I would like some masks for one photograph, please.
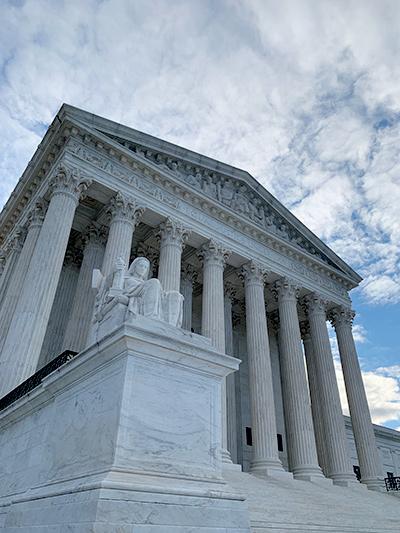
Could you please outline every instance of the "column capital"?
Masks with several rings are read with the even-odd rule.
[[[68,268],[74,268],[78,269],[80,266],[82,258],[82,255],[81,250],[75,247],[71,246],[69,246],[66,251],[63,263],[63,267]]]
[[[269,330],[270,330],[276,334],[279,332],[280,326],[280,321],[278,309],[273,311],[267,314],[268,331]]]
[[[301,301],[300,304],[303,309],[308,315],[312,315],[321,314],[326,317],[327,307],[329,302],[317,293],[311,293],[304,296]]]
[[[307,338],[311,335],[310,329],[310,325],[308,320],[304,320],[299,323],[300,328],[301,336],[303,340]]]
[[[185,227],[182,223],[171,218],[168,218],[160,224],[159,229],[156,235],[158,239],[159,239],[168,244],[176,244],[183,247],[187,241],[190,234],[190,230]]]
[[[244,316],[243,313],[233,310],[232,315],[232,321],[233,327],[236,327],[242,324],[244,320]]]
[[[92,181],[90,179],[83,177],[77,168],[68,166],[63,163],[59,165],[50,181],[51,198],[55,195],[62,194],[72,197],[78,205],[80,199],[84,199],[84,193],[90,185]]]
[[[197,280],[198,276],[198,272],[195,270],[194,266],[189,263],[183,263],[181,269],[181,276],[182,280],[186,282],[193,283]]]
[[[266,273],[267,273],[266,269],[260,264],[257,262],[252,260],[242,266],[239,276],[245,283],[258,284],[264,286]]]
[[[224,284],[224,297],[228,299],[229,299],[232,303],[235,298],[237,293],[237,289],[235,285],[232,283],[228,281],[225,281]]]
[[[6,254],[4,250],[0,250],[0,275],[2,274],[6,263]]]
[[[40,227],[43,223],[48,206],[48,202],[42,198],[39,198],[35,203],[33,208],[29,212],[27,220],[27,225],[28,229],[36,226]]]
[[[350,328],[352,327],[353,321],[355,316],[355,312],[352,309],[343,307],[337,307],[330,310],[329,311],[327,316],[330,321],[335,329],[341,326],[346,326]]]
[[[200,260],[204,263],[213,263],[223,268],[227,260],[231,254],[231,252],[223,247],[224,246],[211,239],[206,243],[202,246],[198,252],[198,256]]]
[[[276,302],[283,299],[296,301],[299,295],[300,287],[294,281],[287,277],[283,277],[276,281],[271,288],[272,294],[274,295]]]
[[[99,225],[95,223],[91,223],[84,232],[82,236],[82,243],[84,248],[87,248],[89,246],[97,246],[101,247],[105,246],[107,239],[107,229],[105,226]]]
[[[26,228],[21,226],[18,226],[14,234],[8,243],[6,248],[6,252],[8,255],[12,252],[20,252],[22,249],[23,245],[27,232]]]
[[[244,299],[240,300],[235,298],[233,304],[234,306],[232,312],[232,318],[233,326],[238,326],[245,323],[246,315],[246,306],[245,301]]]
[[[130,223],[134,228],[145,211],[144,207],[137,205],[133,197],[125,195],[118,191],[111,199],[107,207],[106,211],[111,222],[116,220]]]
[[[159,251],[144,242],[138,244],[136,251],[138,256],[146,257],[150,262],[150,267],[151,275],[154,276],[157,269],[159,265]]]

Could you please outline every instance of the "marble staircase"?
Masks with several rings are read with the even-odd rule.
[[[354,488],[345,488],[327,484],[321,485],[315,483],[288,479],[260,479],[252,475],[232,470],[225,473],[225,479],[232,487],[247,495],[247,503],[250,515],[251,529],[252,533],[303,533],[308,532],[317,533],[321,532],[338,533],[387,533],[400,531],[400,500],[387,493],[376,493],[360,487]]]

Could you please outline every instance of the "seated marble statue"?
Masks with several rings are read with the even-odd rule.
[[[150,318],[165,321],[176,327],[181,327],[182,319],[183,296],[177,291],[164,291],[159,280],[155,278],[148,279],[150,268],[150,263],[148,259],[144,257],[139,257],[134,260],[125,274],[123,280],[123,294],[129,298],[127,320],[140,315]]]

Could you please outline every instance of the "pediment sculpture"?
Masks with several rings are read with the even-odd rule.
[[[175,327],[180,328],[182,324],[183,296],[177,291],[165,291],[157,278],[149,278],[150,268],[150,261],[145,257],[137,257],[128,267],[123,259],[119,258],[116,263],[114,272],[105,277],[98,268],[93,271],[92,285],[97,291],[93,324],[94,336],[91,340],[98,340],[96,333],[101,323],[108,321],[114,327],[126,323],[132,323],[140,316],[150,319],[165,322]]]
[[[205,195],[231,209],[236,213],[250,220],[265,230],[289,242],[311,254],[318,257],[331,266],[336,266],[326,255],[319,250],[297,229],[286,222],[284,218],[257,193],[241,180],[232,178],[214,171],[174,158],[157,151],[150,150],[144,146],[137,144],[107,133],[103,132],[109,137],[134,152],[142,158],[149,160],[158,165],[168,169],[193,189],[201,192]]]

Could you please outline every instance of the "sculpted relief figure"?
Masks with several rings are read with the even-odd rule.
[[[235,190],[232,181],[228,178],[222,178],[218,184],[218,200],[224,204],[230,207],[232,206],[233,199],[235,194]]]
[[[211,175],[206,175],[206,176],[203,181],[202,186],[204,193],[212,198],[218,199],[217,198],[217,185],[215,184]]]
[[[160,321],[166,322],[175,327],[181,328],[182,320],[183,296],[177,291],[164,291],[159,280],[155,278],[149,279],[150,267],[150,261],[144,257],[138,257],[131,263],[129,270],[121,257],[116,263],[116,268],[114,272],[105,278],[97,268],[93,273],[93,287],[98,289],[96,297],[95,310],[91,340],[97,340],[97,333],[101,324],[109,320],[114,327],[126,323],[131,323],[140,316]]]
[[[198,180],[198,175],[194,176],[193,174],[188,174],[185,179],[186,183],[197,189],[200,189],[201,187],[201,183],[199,179]]]
[[[243,214],[248,214],[248,208],[249,200],[247,196],[247,189],[245,185],[239,185],[238,189],[236,191],[234,198],[233,208],[237,211]]]

